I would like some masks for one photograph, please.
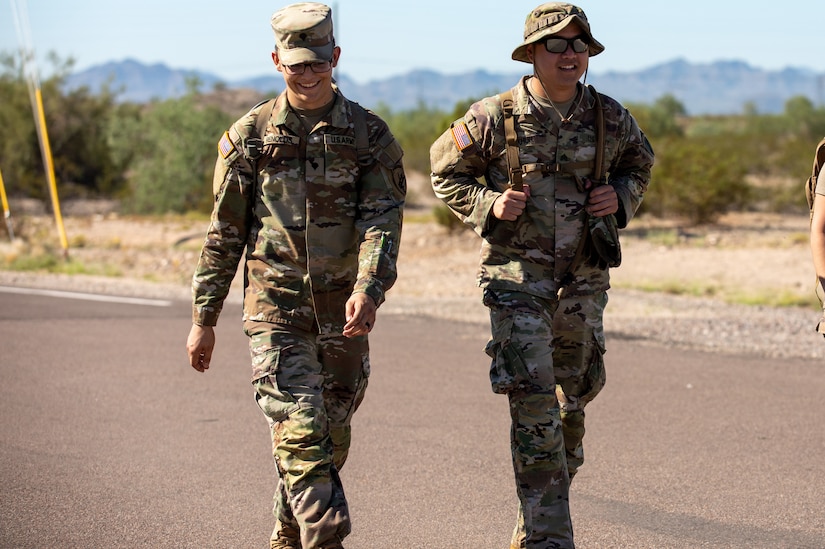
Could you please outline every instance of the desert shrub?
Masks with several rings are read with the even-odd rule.
[[[650,186],[643,204],[644,211],[660,217],[676,215],[696,224],[712,222],[720,215],[726,212],[744,208],[750,201],[750,188],[745,181],[747,170],[745,159],[738,156],[725,136],[698,139],[673,139],[661,141],[656,150],[657,155]]]
[[[64,92],[63,87],[64,81],[72,66],[72,60],[62,60],[52,53],[49,58],[53,74],[39,82],[46,129],[44,137],[48,137],[53,170],[63,198],[75,196],[105,196],[122,188],[124,166],[115,161],[108,146],[106,131],[114,104],[114,96],[106,89],[95,95],[85,88]],[[49,194],[40,143],[27,82],[19,55],[0,54],[0,166],[9,196],[46,199]]]
[[[210,211],[212,199],[211,184],[215,163],[217,142],[220,135],[232,122],[229,115],[214,107],[197,104],[197,96],[191,94],[182,98],[168,100],[151,105],[139,112],[133,112],[129,120],[120,120],[119,154],[130,157],[129,191],[123,204],[125,211],[144,214],[153,214],[169,212]],[[123,151],[124,147],[132,150]]]
[[[449,207],[444,204],[438,204],[433,209],[433,215],[436,222],[439,225],[446,228],[450,232],[461,230],[465,228],[469,228],[469,226],[463,223],[453,212]]]

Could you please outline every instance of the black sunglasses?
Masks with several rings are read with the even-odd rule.
[[[572,38],[554,37],[548,38],[545,42],[545,47],[548,52],[560,54],[567,51],[568,47],[572,47],[573,51],[577,53],[582,53],[588,50],[589,45],[585,36],[583,34]]]
[[[291,75],[303,75],[305,72],[308,65],[313,73],[323,73],[327,72],[332,68],[331,61],[316,61],[318,62],[291,64],[293,65],[283,65],[286,72]]]

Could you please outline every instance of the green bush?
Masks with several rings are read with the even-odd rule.
[[[215,107],[198,105],[197,95],[191,94],[185,97],[152,104],[130,120],[122,120],[117,148],[120,156],[131,156],[131,173],[128,196],[124,204],[126,212],[159,214],[167,212],[182,213],[192,210],[210,211],[212,202],[212,178],[217,153],[216,145],[220,135],[233,122],[228,115]]]
[[[745,181],[746,166],[729,139],[724,137],[696,139],[672,139],[661,142],[657,148],[656,164],[653,169],[652,180],[643,204],[643,210],[659,217],[674,215],[682,217],[695,224],[712,222],[721,214],[748,206],[750,199],[750,188]]]
[[[116,102],[108,89],[94,96],[86,89],[64,92],[62,85],[73,63],[52,56],[53,76],[43,80],[42,92],[58,187],[61,197],[82,196],[120,198],[124,211],[136,213],[209,212],[212,203],[211,182],[216,156],[216,141],[237,116],[238,103],[227,100],[225,88],[218,86],[219,96],[198,93],[199,82],[192,80],[186,97],[140,105]],[[809,173],[815,145],[825,133],[825,108],[801,96],[787,100],[783,113],[767,115],[757,113],[754,105],[746,105],[741,114],[728,116],[688,116],[684,107],[673,95],[665,95],[649,105],[628,105],[656,151],[656,162],[642,211],[659,217],[680,216],[695,224],[711,222],[726,212],[757,208],[781,212],[803,212],[806,207],[801,185]],[[29,197],[48,200],[48,190],[20,57],[0,52],[0,164],[7,192],[12,198]],[[474,99],[467,99],[448,112],[421,104],[408,111],[392,112],[384,105],[375,109],[386,121],[405,151],[405,168],[423,173],[430,172],[429,148],[454,119],[462,117]],[[466,226],[443,205],[433,210],[437,222],[451,230]]]
[[[449,207],[444,204],[438,204],[433,209],[433,215],[437,224],[445,228],[450,232],[458,231],[464,228],[469,228],[469,226],[463,223],[452,211]]]

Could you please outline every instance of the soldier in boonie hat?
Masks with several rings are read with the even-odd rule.
[[[508,397],[511,421],[511,452],[519,506],[510,548],[575,548],[570,508],[570,482],[584,463],[585,406],[598,395],[605,381],[605,338],[603,318],[610,283],[609,269],[621,263],[618,229],[625,227],[637,211],[650,180],[655,154],[631,113],[616,100],[583,83],[591,57],[604,51],[604,46],[594,39],[585,13],[573,4],[552,2],[539,5],[526,16],[523,43],[512,52],[512,59],[531,64],[532,74],[525,74],[510,90],[476,101],[431,146],[431,183],[436,196],[483,239],[477,282],[483,289],[483,303],[490,309],[490,338],[484,352],[490,357],[489,376],[492,390]]]
[[[274,13],[271,19],[271,25],[275,35],[276,47],[281,63],[287,65],[328,61],[332,60],[335,46],[331,9],[326,5],[318,3],[296,3],[283,8]]]
[[[524,32],[524,41],[512,53],[513,60],[531,63],[527,53],[528,46],[560,32],[572,23],[577,23],[583,33],[588,37],[589,56],[595,56],[605,50],[604,46],[593,38],[587,18],[583,10],[575,5],[565,3],[550,2],[541,5],[534,9],[526,18]]]

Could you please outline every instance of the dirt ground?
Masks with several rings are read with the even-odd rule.
[[[683,227],[677,221],[636,218],[622,235],[623,265],[611,271],[613,287],[701,296],[762,304],[813,303],[813,272],[808,241],[808,216],[793,216],[759,213],[727,215],[710,227]],[[91,275],[187,286],[198,257],[198,251],[208,224],[207,219],[169,218],[144,219],[125,216],[109,211],[92,213],[76,204],[67,206],[64,218],[70,259]],[[410,191],[402,238],[398,280],[387,301],[420,310],[437,305],[444,308],[481,297],[475,282],[480,240],[471,230],[448,231],[434,222],[430,211],[437,202],[425,176],[412,175],[409,182]],[[60,250],[57,230],[53,219],[45,215],[13,216],[20,239],[10,244],[5,233],[0,238],[0,271],[16,258],[49,248]]]

